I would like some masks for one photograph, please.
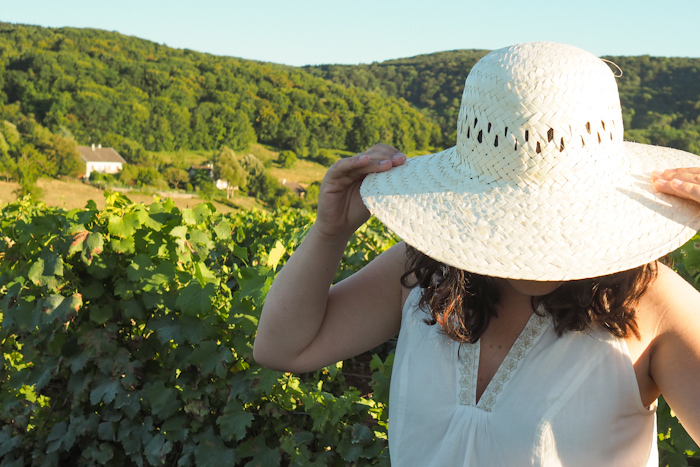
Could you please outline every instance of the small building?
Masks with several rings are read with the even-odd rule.
[[[93,144],[90,146],[78,146],[77,149],[86,166],[85,178],[89,179],[91,173],[96,172],[114,174],[120,172],[126,162],[113,148],[104,148],[100,145]]]
[[[212,163],[205,164],[196,166],[192,164],[188,170],[189,177],[193,177],[196,172],[200,171],[205,172],[210,179],[214,180],[214,167]]]
[[[207,164],[196,166],[192,164],[188,170],[189,177],[193,177],[196,172],[200,171],[206,174],[214,183],[216,188],[220,190],[228,189],[228,182],[224,180],[215,178],[214,166],[213,163],[207,163]]]

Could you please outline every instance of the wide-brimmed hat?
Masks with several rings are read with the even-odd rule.
[[[615,77],[609,65],[593,55],[575,47],[551,43],[526,43],[494,51],[480,60],[467,76],[458,122],[457,145],[439,153],[409,159],[400,167],[367,176],[361,187],[362,198],[369,210],[408,244],[436,260],[467,271],[496,277],[548,281],[596,277],[633,268],[659,258],[683,244],[700,228],[700,205],[655,191],[650,181],[652,170],[700,165],[700,157],[683,151],[623,141],[623,122]]]

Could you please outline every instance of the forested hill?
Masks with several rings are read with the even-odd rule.
[[[169,48],[149,41],[101,30],[65,28],[57,29],[0,23],[0,116],[16,124],[18,119],[32,115],[37,122],[55,133],[72,135],[80,144],[99,143],[121,147],[128,157],[129,147],[139,145],[148,150],[199,149],[219,149],[223,144],[236,150],[257,141],[301,153],[320,148],[358,150],[380,140],[409,150],[424,148],[440,137],[437,127],[405,101],[355,87],[351,88],[316,77],[298,68]]]
[[[605,56],[623,69],[623,75],[617,79],[620,92],[627,138],[641,142],[670,146],[700,154],[700,58],[630,57]],[[456,123],[464,81],[469,71],[478,60],[488,52],[483,50],[457,50],[363,65],[326,65],[303,68],[315,75],[348,86],[377,91],[393,97],[403,98],[439,122],[444,137],[444,146],[455,140]]]
[[[257,141],[281,150],[290,149],[302,157],[317,154],[321,148],[356,151],[380,141],[409,151],[454,145],[456,123],[464,80],[469,70],[487,50],[459,50],[356,66],[331,65],[297,68],[166,47],[149,41],[102,30],[65,28],[56,29],[0,23],[0,130],[0,159],[9,157],[24,168],[41,167],[42,174],[52,176],[75,172],[77,162],[68,160],[72,145],[95,143],[116,147],[128,160],[136,153],[185,149],[219,150],[224,146],[240,151]],[[619,84],[628,139],[679,148],[700,154],[700,59],[641,57],[607,57],[624,69]],[[20,148],[25,135],[34,135],[29,143],[35,151]]]
[[[477,61],[490,51],[484,50],[455,50],[369,64],[353,65],[331,65],[309,66],[302,68],[315,75],[346,86],[370,90],[379,90],[389,96],[402,98],[432,117],[440,125],[446,144],[455,141],[456,124],[465,79],[469,71]]]

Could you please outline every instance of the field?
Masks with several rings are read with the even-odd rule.
[[[42,200],[49,206],[61,207],[67,210],[84,207],[88,200],[94,200],[99,209],[103,209],[105,204],[103,191],[79,181],[64,181],[52,179],[40,179],[38,185],[43,191]],[[125,193],[128,198],[135,202],[152,203],[155,196],[172,198],[178,208],[190,208],[207,200],[197,197],[187,197],[182,194],[177,193],[157,195],[133,192]],[[0,181],[0,204],[13,201],[17,198],[13,192],[19,187],[18,183]],[[234,202],[240,209],[248,209],[254,207],[261,207],[254,199],[246,197],[235,197]],[[235,209],[220,203],[212,202],[219,212],[229,212]]]

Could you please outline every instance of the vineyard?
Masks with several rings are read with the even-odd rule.
[[[387,444],[388,386],[393,356],[391,342],[366,355],[305,375],[278,373],[260,367],[252,360],[252,343],[264,297],[277,271],[300,241],[315,215],[303,210],[286,209],[271,213],[254,211],[222,215],[207,203],[191,209],[179,209],[169,200],[137,205],[119,193],[109,193],[103,210],[91,202],[84,208],[67,211],[48,207],[27,198],[3,206],[0,216],[0,349],[0,466],[77,465],[261,466],[288,465],[306,466],[389,465]],[[372,220],[353,235],[335,279],[347,277],[397,241],[380,223]],[[660,454],[664,466],[698,465],[698,449],[662,400],[659,411]],[[700,282],[700,237],[696,237],[672,257],[677,270],[697,286]]]

